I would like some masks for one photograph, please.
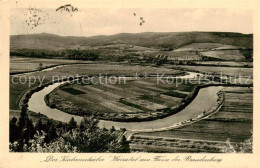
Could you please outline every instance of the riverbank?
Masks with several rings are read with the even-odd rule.
[[[197,96],[195,96],[195,93],[192,95],[197,98],[190,99],[190,102],[187,101],[189,104],[176,114],[150,121],[134,122],[123,122],[104,120],[100,120],[99,126],[102,127],[111,128],[113,125],[116,129],[125,128],[129,130],[148,129],[155,129],[167,127],[171,126],[181,121],[185,121],[190,119],[195,118],[204,111],[206,111],[211,107],[212,107],[217,100],[217,96],[216,95],[220,88],[223,84],[207,84],[209,85],[198,86],[194,92],[196,92]],[[51,82],[43,86],[36,88],[30,92],[26,94],[29,99],[21,102],[29,105],[28,109],[37,113],[39,112],[45,115],[49,118],[55,119],[64,122],[68,122],[73,116],[79,124],[82,118],[81,116],[73,115],[64,112],[57,109],[53,109],[46,105],[44,97],[51,92],[60,85],[62,81],[57,81]],[[249,87],[253,85],[238,85],[230,84],[225,86]],[[68,80],[75,80],[71,78],[69,79],[63,79],[64,84]]]
[[[151,121],[137,122],[119,122],[103,120],[100,120],[99,125],[100,127],[111,128],[113,125],[116,129],[125,128],[128,130],[135,130],[152,129],[156,129],[171,126],[182,121],[197,117],[200,114],[212,107],[216,103],[217,99],[217,92],[223,87],[207,87],[200,90],[198,95],[196,99],[188,106],[185,109],[178,113],[165,118]],[[29,102],[29,110],[36,112],[39,112],[45,115],[49,118],[55,119],[64,122],[68,122],[73,116],[79,124],[83,117],[78,116],[69,114],[61,111],[57,109],[52,109],[45,104],[44,100],[44,96],[49,93],[59,85],[59,83],[56,83],[45,88],[37,93],[33,94]],[[204,100],[207,99],[207,102]]]
[[[52,108],[55,108],[61,111],[65,112],[69,114],[81,116],[92,116],[92,114],[96,118],[100,120],[106,120],[120,122],[135,122],[150,121],[160,119],[176,114],[182,110],[192,102],[197,95],[200,89],[207,87],[214,86],[240,86],[242,85],[226,84],[228,85],[216,84],[204,84],[195,86],[195,87],[189,95],[184,99],[183,99],[181,104],[174,108],[166,108],[159,111],[153,112],[145,112],[147,113],[139,112],[135,112],[129,113],[125,112],[124,115],[119,115],[119,113],[115,112],[101,112],[90,110],[89,109],[80,107],[76,105],[57,94],[57,90],[62,88],[68,84],[62,84],[64,85],[60,85],[56,88],[50,93],[45,96],[45,101],[48,106]]]
[[[44,97],[46,103],[49,107],[58,109],[65,112],[69,114],[81,116],[89,116],[93,115],[98,119],[103,120],[107,120],[121,122],[133,122],[150,121],[158,119],[161,119],[166,117],[177,113],[186,107],[196,96],[199,90],[199,88],[195,88],[190,95],[185,98],[187,99],[183,99],[181,104],[176,107],[172,108],[166,108],[154,111],[147,111],[150,109],[146,109],[148,110],[144,112],[143,111],[139,112],[124,112],[122,116],[121,114],[117,112],[102,112],[90,110],[76,105],[57,94],[57,90],[61,89],[65,86],[68,86],[66,84],[60,85],[51,92]],[[195,73],[194,76],[187,74],[184,76],[175,76],[178,77],[184,77],[186,76],[191,77],[189,76],[195,77],[196,75]],[[124,100],[121,99],[117,100],[119,101],[119,102]]]
[[[125,134],[124,135],[128,138],[126,139],[131,140],[131,137],[135,134],[146,132],[159,132],[168,130],[172,130],[178,128],[191,124],[192,124],[201,120],[208,118],[219,111],[219,110],[222,106],[225,100],[225,97],[223,91],[219,91],[218,94],[217,92],[218,98],[215,104],[207,111],[205,111],[197,116],[197,117],[186,120],[179,123],[177,123],[171,126],[158,129],[152,129],[140,130],[136,131],[134,130],[125,132]]]

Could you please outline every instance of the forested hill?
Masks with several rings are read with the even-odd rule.
[[[142,46],[147,47],[172,48],[174,48],[193,43],[215,43],[226,44],[244,47],[252,49],[253,47],[253,34],[246,34],[226,32],[176,32],[178,33],[170,32],[161,33],[153,32],[147,32],[143,33],[138,33],[134,34],[128,33],[122,33],[114,35],[106,36],[105,35],[89,37],[62,36],[44,33],[39,34],[21,35],[10,35],[10,49],[22,49],[26,48],[31,49],[46,49],[50,50],[71,49],[82,48],[86,49],[90,46],[99,46],[113,44],[125,44]]]

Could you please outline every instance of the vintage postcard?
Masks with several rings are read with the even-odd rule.
[[[0,20],[1,30],[0,56],[1,68],[1,126],[0,167],[104,167],[122,168],[131,167],[260,167],[259,142],[259,76],[256,71],[259,65],[260,1],[144,1],[104,1],[77,0],[71,1],[32,1],[9,1],[0,1],[1,16]]]

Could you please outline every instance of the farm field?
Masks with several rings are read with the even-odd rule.
[[[138,75],[145,74],[157,74],[157,73],[161,74],[165,73],[171,75],[169,74],[175,75],[182,74],[182,71],[178,70],[174,70],[161,67],[161,68],[149,66],[141,66],[137,65],[133,66],[129,65],[123,65],[101,64],[95,63],[97,64],[79,65],[75,66],[71,66],[61,67],[63,68],[59,71],[60,72],[56,71],[51,72],[56,75],[62,74],[73,75],[79,74],[82,75],[100,75],[98,74],[107,75],[115,75],[120,76],[118,75],[125,76],[135,76],[137,73]]]
[[[104,78],[99,84],[95,84],[99,79],[97,78],[91,81],[95,83],[80,84],[67,85],[53,92],[49,96],[49,100],[50,106],[54,106],[60,110],[73,114],[84,115],[88,115],[90,111],[100,115],[107,119],[111,119],[111,114],[115,118],[128,118],[139,117],[144,113],[149,115],[155,113],[162,111],[166,109],[174,109],[181,105],[183,100],[188,96],[197,84],[188,84],[182,83],[177,86],[173,83],[157,83],[157,78],[141,78],[137,79],[133,78],[129,78],[124,81],[116,81],[118,82],[113,84],[105,83]]]
[[[177,66],[177,67],[185,69],[189,71],[196,71],[205,73],[220,74],[231,76],[235,76],[239,77],[239,75],[244,76],[251,76],[252,79],[253,77],[253,68],[246,68],[228,67],[221,67],[203,66]]]
[[[240,67],[253,67],[253,62],[239,62],[223,61],[194,61],[193,63],[197,65],[203,65],[207,66],[205,65],[214,66],[225,66]]]
[[[241,52],[239,51],[241,50],[217,50],[215,51],[210,51],[200,52],[200,53],[202,56],[215,58],[223,60],[241,60],[245,59],[245,58]]]
[[[184,139],[172,138],[168,138],[153,136],[147,136],[135,135],[131,140],[130,147],[132,152],[142,152],[163,153],[217,153],[226,152],[226,150],[230,146],[224,142],[208,141],[198,140]]]
[[[42,64],[42,68],[47,68],[51,66],[59,65],[63,64],[80,63],[90,63],[90,61],[69,60],[64,59],[43,59],[35,58],[17,57],[10,57],[10,73],[19,72],[26,72],[30,71],[39,70],[40,67],[39,66],[40,62]]]
[[[228,50],[241,49],[245,47],[236,46],[234,45],[230,45],[218,43],[190,43],[192,44],[182,46],[175,50],[173,51],[193,51],[198,50],[196,51],[211,50]]]
[[[202,50],[207,50],[215,48],[223,47],[227,45],[216,43],[191,43],[193,44],[185,45],[173,51],[187,51]]]
[[[139,150],[143,147],[145,150],[150,147],[148,145],[153,145],[160,150],[160,145],[166,146],[165,141],[171,144],[168,146],[171,148],[175,148],[181,151],[188,152],[194,150],[198,150],[203,152],[203,149],[213,152],[220,152],[225,145],[227,141],[236,146],[240,146],[242,142],[251,138],[252,136],[253,108],[253,92],[252,88],[234,87],[228,87],[223,89],[225,99],[223,105],[219,111],[213,115],[206,119],[178,128],[171,130],[156,132],[139,133],[134,135],[132,142],[132,146],[134,150]],[[153,138],[160,138],[162,139],[155,142]],[[196,146],[196,144],[202,145],[202,148]],[[181,141],[186,142],[181,144]],[[178,143],[173,144],[177,141]]]
[[[55,69],[51,71],[34,72],[30,79],[28,74],[20,76],[10,76],[9,81],[10,79],[10,108],[15,110],[19,109],[19,103],[20,99],[24,93],[30,89],[40,85],[40,83],[45,84],[54,80],[73,76],[82,75],[96,75],[100,74],[105,75],[124,75],[133,76],[137,74],[144,74],[149,72],[162,74],[164,73],[174,75],[182,74],[183,72],[179,70],[174,70],[172,69],[143,66],[118,65],[100,64],[77,64],[77,66],[73,65],[66,66]],[[19,82],[21,76],[23,83]],[[12,63],[11,66],[12,69]]]
[[[92,48],[98,49],[102,48],[109,49],[118,49],[122,50],[137,51],[148,51],[155,52],[160,50],[158,49],[145,47],[133,45],[121,44],[113,44],[109,45],[101,46],[96,46]]]
[[[232,45],[226,45],[216,48],[216,50],[227,50],[230,49],[228,50],[239,49],[245,49],[245,47],[238,46]]]
[[[200,56],[195,53],[197,52],[191,51],[177,51],[173,50],[173,51],[164,52],[160,52],[156,55],[166,55],[169,57],[166,59],[170,61],[175,60],[200,60],[201,58]]]

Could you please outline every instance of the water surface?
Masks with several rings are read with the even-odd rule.
[[[159,129],[172,126],[173,125],[196,117],[201,114],[205,111],[209,110],[216,102],[218,98],[217,93],[219,91],[224,87],[221,86],[213,86],[209,87],[200,89],[199,93],[191,103],[185,108],[178,113],[167,117],[162,119],[158,119],[153,121],[135,122],[118,122],[112,121],[100,120],[99,126],[102,127],[110,128],[113,126],[118,129],[121,128],[125,128],[128,130],[134,130],[155,129]],[[31,111],[38,113],[38,112],[45,115],[49,118],[60,121],[64,122],[68,122],[73,116],[79,124],[82,119],[82,117],[66,113],[57,109],[53,109],[47,106],[44,100],[44,97],[60,85],[65,82],[55,83],[46,87],[43,89],[33,94],[29,100],[28,105],[30,106],[27,108]],[[189,74],[189,78],[193,75]],[[197,75],[195,72],[194,76]]]

